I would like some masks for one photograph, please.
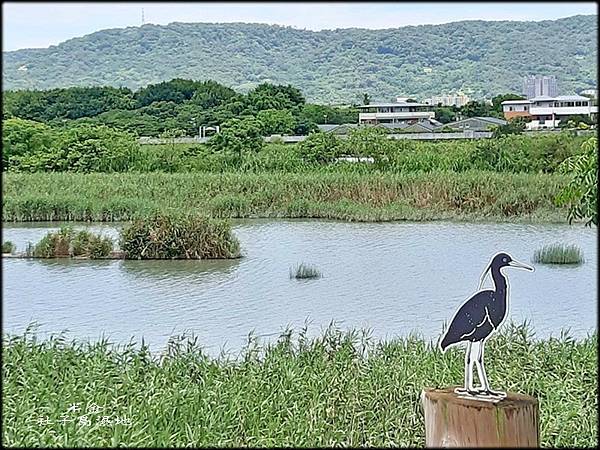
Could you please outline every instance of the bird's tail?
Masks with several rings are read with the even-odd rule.
[[[443,338],[439,344],[440,348],[442,352],[445,352],[448,346],[454,343],[452,339],[449,335],[449,333],[446,333]]]

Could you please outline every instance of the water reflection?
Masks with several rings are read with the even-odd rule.
[[[51,275],[69,273],[82,269],[86,269],[90,271],[101,270],[105,269],[115,264],[115,260],[105,260],[99,259],[95,260],[64,258],[51,258],[47,259],[41,258],[37,258],[33,259],[23,259],[27,266],[31,267],[37,265],[41,266]]]
[[[222,282],[234,276],[239,267],[242,259],[221,260],[170,260],[166,261],[156,260],[125,260],[121,262],[120,267],[125,275],[133,279],[138,279],[146,281],[159,281],[167,279],[177,282],[183,282],[197,284],[208,282]]]

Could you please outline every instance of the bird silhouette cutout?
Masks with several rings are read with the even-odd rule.
[[[485,397],[495,399],[500,399],[506,397],[506,392],[492,390],[487,379],[484,363],[484,345],[488,338],[495,333],[506,318],[509,304],[509,286],[507,277],[501,271],[505,268],[519,268],[534,272],[534,268],[515,260],[510,255],[501,252],[495,255],[481,276],[478,291],[463,303],[454,315],[451,322],[439,344],[441,351],[444,352],[449,347],[463,342],[467,342],[465,358],[465,373],[464,388],[454,389],[457,394],[480,398]],[[488,273],[491,273],[494,289],[480,290]],[[475,365],[482,386],[478,388],[473,387],[473,365]]]

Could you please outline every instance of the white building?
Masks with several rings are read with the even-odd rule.
[[[577,95],[555,96],[554,97],[546,96],[535,97],[529,100],[509,100],[502,102],[504,116],[508,120],[518,117],[524,117],[531,120],[527,124],[528,129],[556,128],[562,120],[566,119],[570,116],[579,115],[584,115],[596,120],[598,110],[598,106],[593,106],[590,98]]]
[[[398,98],[396,102],[388,103],[375,103],[367,105],[357,106],[360,110],[359,117],[359,124],[412,124],[423,121],[428,121],[435,118],[435,113],[430,110],[430,106],[426,104],[411,101],[405,98]]]
[[[436,106],[440,104],[443,106],[452,106],[461,107],[467,104],[471,99],[467,95],[460,93],[455,94],[451,94],[447,95],[435,96],[425,100],[425,103],[428,103],[433,106]]]

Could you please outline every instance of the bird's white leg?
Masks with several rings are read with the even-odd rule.
[[[476,354],[475,364],[478,374],[479,379],[481,384],[481,390],[485,391],[489,391],[489,385],[483,364],[483,346],[484,348],[483,342],[477,342],[476,345],[477,349],[476,350],[477,356]]]
[[[472,378],[474,360],[472,352],[472,342],[467,340],[467,348],[465,354],[465,359],[464,388],[459,388],[455,389],[455,393],[462,394],[466,393],[475,394],[473,386],[473,376]]]
[[[469,374],[468,391],[475,391],[473,383],[473,365],[477,362],[476,358],[477,354],[476,353],[478,346],[478,342],[473,343],[469,342],[468,348],[469,358],[468,356],[469,366]]]
[[[505,398],[507,393],[500,391],[495,391],[491,390],[487,377],[484,364],[484,340],[480,344],[480,349],[478,353],[477,365],[481,380],[483,389],[483,393],[490,395]]]

